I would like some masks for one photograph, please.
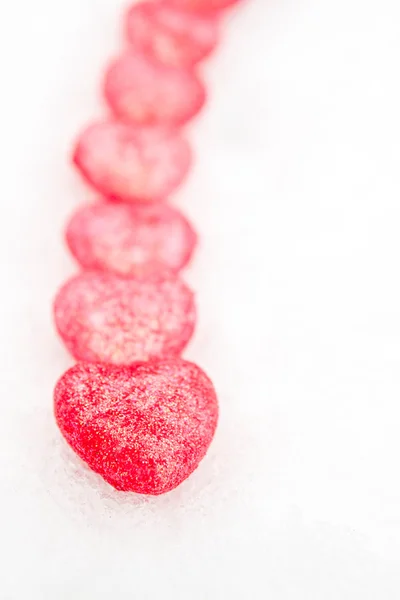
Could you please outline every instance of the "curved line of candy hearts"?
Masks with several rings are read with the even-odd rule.
[[[108,67],[104,81],[104,95],[113,115],[87,127],[76,144],[73,160],[81,175],[99,195],[98,201],[78,209],[67,226],[66,236],[67,244],[82,270],[60,289],[54,303],[55,323],[61,338],[78,363],[62,376],[55,388],[54,403],[56,421],[65,439],[86,464],[118,490],[157,495],[174,489],[196,469],[212,441],[218,420],[218,403],[212,383],[199,367],[179,357],[194,331],[195,313],[194,295],[178,274],[190,259],[196,244],[196,234],[184,215],[164,202],[186,177],[191,163],[191,152],[180,128],[199,112],[206,99],[205,88],[197,73],[197,66],[217,45],[222,11],[239,0],[149,0],[132,6],[125,16],[127,50]]]

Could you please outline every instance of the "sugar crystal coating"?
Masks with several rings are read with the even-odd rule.
[[[214,17],[209,17],[170,6],[160,1],[153,2],[141,2],[132,6],[129,10],[126,17],[126,31],[128,39],[133,46],[145,54],[167,65],[186,67],[193,65],[208,56],[217,44],[219,35],[219,21]]]
[[[85,461],[91,469],[100,475],[117,490],[152,495],[159,495],[174,489],[195,470],[206,453],[214,434],[218,419],[218,403],[212,383],[202,370],[194,364],[178,359],[168,361],[143,363],[126,367],[92,364],[77,364],[63,375],[56,386],[54,396],[54,408],[57,423],[64,437],[79,457]]]
[[[98,202],[81,207],[72,217],[67,227],[66,234],[67,242],[72,253],[84,269],[108,271],[123,275],[142,276],[160,272],[168,269],[177,272],[189,261],[196,243],[197,236],[189,223],[180,212],[164,203],[134,204]]]
[[[197,114],[204,104],[206,95],[205,88],[192,69],[183,69],[165,65],[149,58],[138,52],[127,52],[112,63],[106,73],[104,87],[105,98],[118,119],[134,125],[155,126],[181,126]]]
[[[191,153],[188,143],[176,131],[159,128],[136,128],[114,120],[97,122],[89,127],[81,134],[74,151],[73,161],[87,181],[102,194],[112,200],[137,201],[148,201],[163,200],[176,189],[188,173],[191,162]]]
[[[102,362],[117,365],[128,365],[140,360],[178,356],[187,344],[194,330],[195,312],[193,293],[177,276],[165,273],[145,278],[125,278],[111,273],[88,271],[71,278],[60,290],[54,302],[54,316],[57,329],[67,348],[77,360],[91,362]]]

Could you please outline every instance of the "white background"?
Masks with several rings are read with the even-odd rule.
[[[87,121],[104,113],[98,89],[103,64],[118,50],[122,0],[8,1],[3,6],[0,26],[1,278],[1,371],[0,466],[1,600],[139,600],[146,599],[397,600],[400,596],[400,168],[400,10],[395,0],[255,0],[243,3],[227,20],[220,52],[203,71],[210,88],[209,107],[188,132],[199,156],[194,172],[175,200],[197,225],[203,243],[186,277],[198,293],[200,318],[197,333],[185,356],[199,362],[214,379],[222,403],[220,427],[209,455],[196,473],[176,491],[157,499],[117,494],[82,466],[62,442],[52,419],[52,390],[56,380],[71,362],[52,328],[51,301],[58,285],[76,269],[61,241],[64,220],[79,203],[93,197],[68,165],[68,154],[75,135]]]

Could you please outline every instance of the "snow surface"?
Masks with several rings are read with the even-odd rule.
[[[76,269],[60,239],[64,222],[75,207],[92,196],[67,163],[72,138],[88,120],[104,115],[98,87],[104,63],[118,51],[121,0],[22,0],[4,4],[0,26],[1,108],[0,112],[2,213],[0,223],[2,285],[0,462],[1,600],[141,600],[161,598],[176,600],[397,600],[400,596],[400,281],[400,155],[400,7],[394,0],[249,0],[228,16],[220,52],[203,69],[211,93],[208,108],[188,131],[199,158],[190,179],[174,200],[196,224],[203,244],[186,276],[198,293],[199,320],[197,333],[186,355],[210,372],[220,395],[221,415],[219,430],[207,459],[188,481],[168,496],[153,499],[117,494],[81,465],[61,440],[52,418],[52,389],[57,378],[72,362],[54,333],[50,305],[57,286]]]

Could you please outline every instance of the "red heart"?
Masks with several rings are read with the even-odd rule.
[[[212,383],[202,370],[192,363],[177,359],[172,361],[141,363],[128,367],[114,367],[109,365],[77,364],[62,376],[55,389],[54,401],[56,421],[64,437],[77,454],[86,462],[91,469],[99,474],[117,490],[156,495],[172,490],[185,480],[197,467],[204,456],[212,440],[218,420],[218,403]]]

